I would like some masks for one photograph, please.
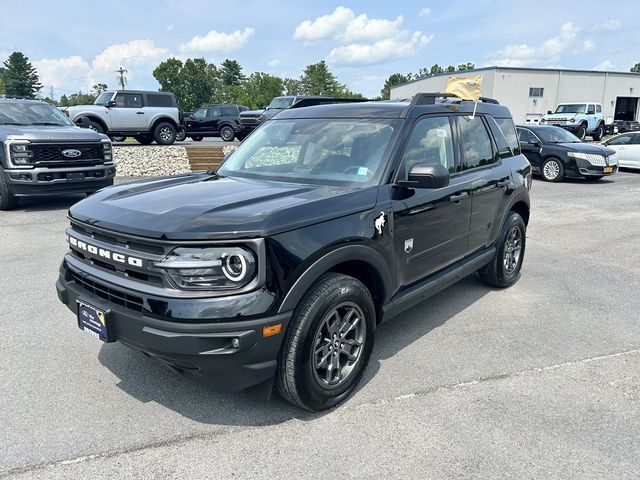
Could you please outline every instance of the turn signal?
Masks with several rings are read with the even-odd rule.
[[[281,333],[282,327],[282,323],[272,325],[263,327],[262,333],[263,337],[267,337],[275,335]]]

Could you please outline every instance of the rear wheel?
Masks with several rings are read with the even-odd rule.
[[[604,132],[604,128],[602,124],[600,124],[592,134],[592,139],[595,141],[599,141],[603,138]]]
[[[201,136],[192,136],[191,139],[196,142],[202,141],[203,139],[203,137]]]
[[[555,158],[548,158],[543,164],[541,170],[542,175],[545,180],[551,182],[558,182],[562,180],[564,176],[564,170],[561,161]]]
[[[154,138],[156,142],[160,145],[170,145],[174,143],[176,138],[176,129],[171,123],[165,122],[160,122],[154,129]]]
[[[223,126],[221,130],[220,131],[220,136],[223,141],[230,142],[234,140],[235,136],[235,132],[233,128],[229,126]]]
[[[373,346],[376,325],[375,308],[370,292],[358,279],[341,274],[329,273],[322,276],[303,298],[296,309],[286,333],[278,360],[276,383],[280,395],[293,404],[305,409],[316,411],[333,407],[352,393],[367,365]]]
[[[138,135],[134,137],[139,143],[145,145],[149,145],[153,142],[153,138],[151,135],[147,134],[141,134],[143,135]]]
[[[498,242],[496,254],[492,261],[479,272],[481,280],[492,287],[505,288],[514,284],[518,279],[524,257],[526,240],[526,227],[522,218],[517,212],[511,212],[508,217],[503,226],[500,237]]]
[[[0,210],[9,210],[16,207],[18,203],[18,198],[12,193],[11,185],[7,182],[4,171],[0,170]]]
[[[127,137],[125,136],[118,135],[114,135],[110,137],[112,141],[117,142],[123,142],[125,141]]]

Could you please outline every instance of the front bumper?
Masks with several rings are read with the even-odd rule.
[[[180,373],[194,376],[217,389],[227,391],[240,391],[272,379],[275,373],[278,354],[284,333],[291,316],[291,312],[249,320],[219,321],[215,318],[201,322],[190,322],[168,321],[146,311],[135,311],[123,304],[111,302],[102,295],[98,296],[84,288],[68,276],[64,264],[56,284],[58,299],[77,315],[77,299],[108,312],[106,318],[110,339],[119,341],[156,359]],[[271,336],[263,336],[263,327],[269,326],[282,323],[281,333]],[[203,309],[212,309],[203,299],[189,299],[194,309],[200,301]]]
[[[116,172],[116,167],[112,165],[100,165],[96,166],[67,168],[57,168],[7,169],[4,173],[7,180],[11,185],[12,192],[17,196],[60,195],[95,191],[106,186],[112,185]]]

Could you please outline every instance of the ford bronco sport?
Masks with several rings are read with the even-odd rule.
[[[120,341],[180,371],[205,379],[218,388],[233,391],[250,389],[254,395],[269,397],[274,384],[283,397],[304,409],[325,410],[349,396],[360,379],[371,355],[377,326],[477,270],[483,282],[495,287],[508,287],[518,280],[525,251],[532,169],[519,146],[509,109],[485,98],[473,116],[474,102],[454,102],[440,94],[417,94],[411,102],[376,102],[317,106],[283,111],[259,127],[216,171],[115,186],[83,200],[70,209],[69,250],[62,263],[56,287],[59,299],[73,311],[79,328],[105,342]]]
[[[113,184],[116,168],[112,160],[112,146],[108,138],[89,129],[77,127],[58,109],[42,101],[17,98],[0,97],[0,211],[15,207],[20,196],[47,196],[77,193],[89,193]]]

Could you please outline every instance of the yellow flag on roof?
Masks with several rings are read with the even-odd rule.
[[[445,93],[453,94],[464,100],[469,100],[478,101],[480,97],[480,91],[482,83],[482,75],[476,75],[472,76],[458,77],[450,76],[448,79],[447,85]]]

